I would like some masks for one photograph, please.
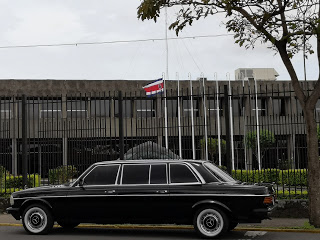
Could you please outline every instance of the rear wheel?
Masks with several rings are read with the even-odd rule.
[[[206,238],[215,238],[226,232],[229,226],[229,220],[227,216],[223,211],[218,208],[214,207],[204,207],[199,209],[196,213],[194,217],[194,227],[197,232],[201,237]]]
[[[42,205],[38,204],[33,204],[28,207],[24,210],[22,218],[23,226],[26,231],[31,234],[48,234],[53,227],[53,223],[54,223],[52,215],[48,208]]]
[[[58,223],[62,228],[67,229],[72,229],[78,226],[80,224],[76,222],[60,221],[58,221]]]

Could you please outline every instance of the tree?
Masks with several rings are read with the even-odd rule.
[[[275,138],[274,134],[270,131],[266,130],[260,130],[259,135],[260,144],[261,156],[261,160],[262,160],[267,149],[275,143]],[[255,131],[251,131],[246,134],[245,139],[244,138],[246,148],[254,150],[254,154],[256,157],[257,159],[257,153],[256,149],[257,145],[257,132]]]
[[[315,39],[317,45],[316,50],[318,61],[318,70],[320,66],[320,5],[319,0],[270,0],[266,1],[258,0],[153,0],[142,0],[137,12],[138,17],[142,20],[149,19],[156,21],[164,7],[174,7],[178,10],[176,19],[168,28],[175,30],[177,34],[188,25],[192,25],[194,21],[221,13],[225,14],[227,19],[225,26],[228,31],[235,33],[234,37],[236,43],[247,48],[254,47],[259,40],[262,43],[268,43],[272,49],[278,52],[290,76],[295,93],[303,109],[307,135],[308,165],[309,169],[308,173],[309,207],[310,223],[320,228],[320,165],[318,148],[317,127],[314,112],[316,103],[320,96],[320,74],[312,92],[304,92],[302,85],[298,78],[296,71],[292,63],[292,57],[297,53],[303,51],[307,55],[315,52],[310,40]]]
[[[219,140],[215,138],[209,138],[207,139],[208,145],[208,153],[209,153],[211,157],[211,161],[216,163],[217,165],[217,157],[219,153],[219,148],[218,150],[219,144]],[[220,140],[221,144],[221,155],[224,155],[226,152],[226,141],[222,139]],[[205,150],[205,138],[204,138],[200,140],[200,145],[202,150]]]

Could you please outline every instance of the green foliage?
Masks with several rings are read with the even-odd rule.
[[[219,140],[215,138],[209,138],[207,139],[208,145],[208,153],[210,154],[212,162],[213,160],[214,162],[214,158],[215,158],[218,156],[219,152]],[[221,153],[223,156],[226,152],[226,141],[222,139],[220,139],[221,147]],[[204,138],[200,140],[200,146],[202,150],[205,150],[205,142],[206,144],[205,138]]]
[[[23,177],[21,176],[14,176],[10,175],[6,177],[5,184],[5,188],[8,189],[12,188],[15,189],[23,189],[24,187],[22,181],[23,183]],[[40,185],[40,175],[36,174],[34,175],[30,175],[28,176],[27,185],[28,188],[41,186]]]
[[[318,143],[320,140],[320,127],[318,125],[317,127],[317,131]]]
[[[69,181],[75,176],[76,176],[78,172],[75,166],[60,166],[55,169],[50,169],[49,172],[49,183],[54,185],[55,184],[60,184],[65,183]]]
[[[302,186],[307,186],[307,170],[305,169],[291,169],[287,170],[271,169],[265,169],[260,171],[258,170],[236,170],[232,171],[232,177],[243,182],[257,183],[261,182],[270,183],[274,182],[279,185]]]
[[[9,173],[4,167],[0,165],[0,187],[1,189],[4,185],[4,183],[5,177],[9,175]]]
[[[284,191],[278,191],[277,195],[277,199],[308,199],[308,192],[306,190],[302,191],[290,191],[286,190]]]
[[[275,142],[275,137],[273,133],[271,131],[267,130],[260,130],[259,136],[260,138],[260,145],[261,151],[262,151],[273,145]],[[255,131],[250,131],[252,132],[248,132],[245,137],[245,144],[247,148],[255,149],[257,145],[257,132]]]

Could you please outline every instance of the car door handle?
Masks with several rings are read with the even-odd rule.
[[[169,193],[168,192],[168,190],[157,190],[156,193],[163,194]]]
[[[106,190],[105,193],[108,194],[113,194],[117,191],[113,190]]]

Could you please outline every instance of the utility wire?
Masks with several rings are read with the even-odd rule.
[[[4,46],[0,46],[0,49],[24,48],[47,47],[53,47],[68,46],[89,45],[98,45],[107,44],[128,43],[146,42],[153,41],[162,41],[167,40],[164,38],[150,38],[152,39],[147,39],[127,40],[108,41],[96,42],[89,42],[69,43],[51,44],[47,44],[27,45],[20,45]],[[234,36],[234,34],[220,34],[218,35],[201,35],[197,36],[181,37],[174,37],[168,38],[168,40],[192,39],[207,38],[223,37],[230,36]]]

